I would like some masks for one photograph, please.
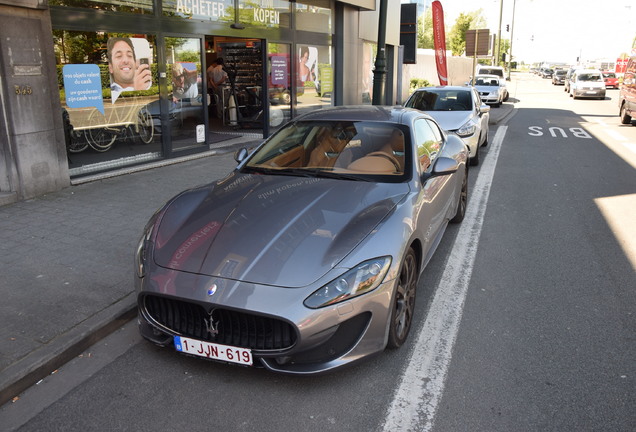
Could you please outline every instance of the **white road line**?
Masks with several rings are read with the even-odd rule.
[[[430,431],[434,423],[434,417],[441,399],[454,345],[461,320],[466,295],[472,272],[493,177],[501,146],[507,130],[507,126],[501,126],[497,130],[487,156],[483,161],[476,183],[469,195],[469,201],[466,213],[433,300],[426,320],[419,332],[415,333],[418,337],[387,414],[383,431]]]

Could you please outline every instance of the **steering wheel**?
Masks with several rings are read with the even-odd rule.
[[[388,153],[381,151],[375,151],[365,155],[368,156],[374,156],[381,157],[390,161],[394,166],[396,172],[400,172],[401,170],[401,165],[399,161],[393,156],[388,154]]]

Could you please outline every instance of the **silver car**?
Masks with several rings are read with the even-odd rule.
[[[148,223],[137,248],[135,281],[141,334],[150,341],[193,356],[292,374],[311,374],[329,371],[389,348],[397,348],[405,342],[413,320],[418,279],[438,245],[448,223],[463,220],[467,201],[467,147],[457,136],[445,133],[431,117],[416,110],[397,107],[364,106],[323,109],[301,116],[283,127],[249,155],[247,150],[237,151],[238,166],[226,178],[180,193],[155,213]]]
[[[488,142],[490,107],[482,102],[479,95],[474,87],[466,86],[442,86],[438,87],[427,87],[418,89],[405,101],[405,106],[420,110],[432,116],[444,129],[460,136],[469,148],[471,165],[478,165],[480,160],[479,150],[481,146],[486,146]]]
[[[490,104],[495,107],[499,107],[503,101],[503,92],[500,88],[500,80],[498,76],[494,75],[476,75],[473,81],[474,86],[479,93],[482,103]]]

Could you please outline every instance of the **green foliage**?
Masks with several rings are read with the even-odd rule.
[[[426,14],[418,18],[417,39],[418,40],[417,45],[418,48],[429,49],[434,49],[433,21],[432,20],[432,8],[428,8]]]
[[[411,93],[417,89],[423,87],[429,87],[431,86],[430,82],[425,79],[419,78],[411,78],[410,81],[410,93]]]
[[[465,52],[466,34],[467,29],[468,30],[482,29],[487,28],[486,20],[482,17],[482,9],[467,13],[460,13],[460,14],[450,32],[447,38],[447,45],[451,50],[453,55],[457,56],[461,55]]]

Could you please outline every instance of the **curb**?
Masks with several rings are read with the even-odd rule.
[[[79,355],[94,344],[136,317],[137,312],[136,297],[132,292],[126,296],[95,315],[76,325],[67,332],[58,336],[42,347],[30,353],[25,357],[0,372],[0,405],[3,405],[75,357]]]

